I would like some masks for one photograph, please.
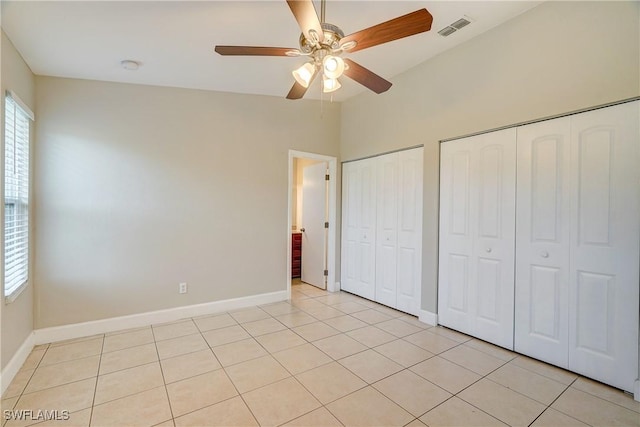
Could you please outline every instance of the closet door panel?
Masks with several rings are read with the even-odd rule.
[[[376,225],[375,162],[369,159],[364,161],[352,162],[343,164],[343,211],[346,215],[343,219],[343,230],[342,263],[344,267],[342,289],[370,299],[375,297],[375,243]]]
[[[471,306],[472,248],[471,213],[472,157],[472,145],[468,139],[463,139],[441,143],[440,206],[439,260],[438,297],[438,322],[443,325],[467,333],[472,333],[474,310]]]
[[[564,368],[568,368],[568,301],[570,222],[570,193],[569,189],[570,163],[570,139],[571,117],[565,117],[517,128],[517,218],[516,251],[515,322],[515,350]]]
[[[475,262],[475,291],[469,293],[474,298],[475,312],[475,336],[509,349],[513,348],[514,270],[515,230],[516,129],[506,129],[477,136],[475,143],[476,151],[474,173],[471,210],[475,223],[473,237],[473,254]]]
[[[572,179],[571,183],[572,201],[571,211],[572,219],[571,262],[572,266],[569,295],[569,368],[575,371],[628,391],[632,390],[638,374],[639,271],[640,247],[640,115],[639,102],[632,102],[572,116]]]
[[[360,187],[359,191],[361,195],[359,213],[360,213],[359,242],[358,252],[360,256],[359,267],[360,265],[360,278],[357,290],[357,294],[369,299],[374,299],[375,295],[375,265],[376,219],[376,165],[374,159],[368,159],[359,162],[360,174]]]
[[[415,315],[419,315],[421,295],[422,223],[423,211],[422,207],[423,193],[423,159],[424,151],[422,147],[398,153],[399,177],[399,189],[397,238],[398,262],[397,291],[397,309]]]
[[[342,225],[343,223],[342,250],[341,254],[342,260],[342,279],[341,288],[346,291],[352,292],[356,292],[356,283],[358,279],[359,263],[360,258],[358,254],[359,239],[358,210],[360,204],[358,195],[359,177],[357,164],[353,163],[343,163],[342,180],[342,200],[343,212]]]
[[[377,229],[376,256],[376,287],[375,300],[388,306],[396,307],[398,250],[397,246],[399,167],[397,153],[376,157],[377,179]]]
[[[507,348],[513,349],[514,246],[515,220],[515,158],[516,152],[515,129],[508,129],[443,143],[441,147],[441,183],[440,254],[438,312],[439,323]]]

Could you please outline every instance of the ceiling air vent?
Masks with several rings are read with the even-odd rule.
[[[462,18],[449,25],[452,27],[456,29],[457,30],[459,30],[472,22],[465,18]]]
[[[448,26],[438,31],[438,34],[445,37],[448,36],[456,31],[456,28],[450,27],[452,26]]]
[[[445,37],[450,35],[456,31],[461,29],[471,23],[471,20],[466,17],[463,17],[445,27],[438,32],[441,36]]]

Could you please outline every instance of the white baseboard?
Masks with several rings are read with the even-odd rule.
[[[211,314],[282,301],[288,300],[288,292],[284,290],[275,292],[193,305],[124,316],[55,327],[33,330],[33,343],[36,345],[89,336],[98,334],[174,321],[187,318]]]
[[[288,291],[280,291],[194,305],[180,307],[106,319],[34,330],[25,340],[6,366],[0,373],[0,394],[5,391],[26,360],[35,345],[89,336],[126,329],[148,326],[154,324],[170,322],[187,318],[228,311],[287,300],[289,296]]]
[[[424,310],[420,310],[419,313],[418,319],[422,322],[430,325],[435,326],[437,325],[437,314]]]
[[[22,344],[2,371],[0,375],[0,394],[3,394],[6,390],[15,376],[23,365],[34,347],[34,338],[33,334],[29,334]]]
[[[340,282],[334,282],[333,284],[329,284],[327,287],[327,291],[332,292],[339,292],[340,290]]]
[[[634,400],[640,402],[640,379],[637,379],[634,384]]]

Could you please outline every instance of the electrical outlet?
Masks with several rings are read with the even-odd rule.
[[[179,293],[182,294],[186,294],[188,291],[188,287],[186,282],[184,282],[179,284]]]

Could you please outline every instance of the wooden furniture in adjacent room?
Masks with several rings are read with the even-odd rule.
[[[301,277],[301,255],[302,249],[301,245],[302,239],[302,233],[298,232],[294,232],[292,235],[292,249],[291,272],[291,277],[296,278]]]

